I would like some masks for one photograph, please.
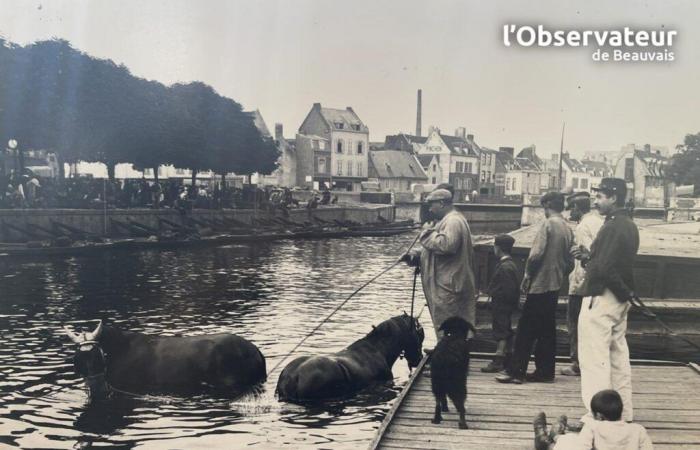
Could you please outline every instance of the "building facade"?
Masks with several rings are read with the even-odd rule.
[[[295,140],[296,172],[296,185],[302,187],[307,187],[313,189],[319,189],[323,187],[330,187],[332,182],[331,167],[331,153],[330,144],[328,140],[321,136],[315,135],[297,134]]]
[[[438,156],[436,161],[440,169],[432,172],[439,175],[434,184],[449,183],[454,187],[456,201],[464,201],[472,192],[478,188],[479,164],[479,148],[474,142],[472,135],[465,135],[458,129],[458,136],[441,135],[439,128],[431,127],[425,142],[421,144],[416,144],[417,155],[433,155]]]
[[[632,198],[636,206],[657,207],[662,207],[666,205],[668,195],[664,175],[664,170],[668,160],[659,150],[655,151],[648,144],[643,151],[634,149],[622,155],[615,166],[615,177],[622,178],[627,182],[628,190],[628,198]]]
[[[368,179],[369,130],[350,106],[345,109],[325,108],[319,103],[315,103],[305,119],[299,129],[299,136],[316,136],[328,143],[329,155],[325,154],[313,160],[329,173],[329,182],[334,189],[357,191],[361,190],[361,182]],[[312,171],[308,166],[303,169],[304,175]],[[299,159],[297,165],[297,171],[301,170]],[[297,142],[297,151],[299,151],[299,142]]]

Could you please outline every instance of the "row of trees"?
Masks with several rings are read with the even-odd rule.
[[[694,185],[695,195],[700,195],[700,131],[696,134],[689,134],[685,136],[684,144],[677,146],[678,153],[674,154],[665,170],[666,177],[678,185]]]
[[[193,180],[198,171],[211,170],[223,176],[227,173],[249,174],[254,172],[269,173],[274,169],[279,154],[273,140],[262,135],[254,124],[252,116],[244,112],[240,104],[215,92],[210,86],[200,82],[168,86],[133,76],[126,67],[117,65],[113,61],[94,58],[76,50],[66,41],[54,40],[21,46],[0,39],[0,146],[10,139],[18,140],[23,148],[55,150],[62,162],[72,163],[82,161],[105,163],[111,179],[117,163],[132,163],[139,168],[153,168],[156,175],[158,165],[167,164],[193,171]]]

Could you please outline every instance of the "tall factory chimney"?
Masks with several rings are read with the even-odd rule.
[[[417,92],[417,108],[416,131],[416,136],[420,137],[421,135],[422,110],[422,91],[420,88]]]

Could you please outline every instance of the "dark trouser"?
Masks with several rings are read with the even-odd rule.
[[[556,326],[555,317],[558,295],[558,290],[539,294],[528,294],[524,305],[522,314],[518,324],[514,347],[514,351],[508,372],[513,377],[524,378],[528,365],[532,347],[535,342],[535,360],[536,372],[543,377],[554,377],[556,346]]]
[[[578,366],[578,319],[580,313],[583,296],[575,295],[570,295],[567,308],[567,323],[569,338],[571,362],[577,366]]]

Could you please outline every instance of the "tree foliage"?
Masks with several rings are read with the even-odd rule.
[[[700,132],[686,135],[683,144],[676,147],[678,151],[671,159],[670,163],[667,167],[665,172],[668,179],[674,182],[678,185],[695,185],[695,195],[700,195]]]
[[[278,152],[272,141],[261,136],[250,115],[244,112],[240,104],[215,92],[210,86],[200,82],[168,86],[133,76],[126,67],[117,65],[111,61],[91,57],[74,49],[67,41],[59,40],[44,41],[22,47],[0,39],[0,144],[16,138],[24,148],[41,148],[56,151],[65,162],[90,161],[104,162],[112,170],[117,163],[130,162],[141,168],[156,168],[163,163],[197,171],[212,170],[221,175],[228,172],[245,173],[259,172],[266,173],[274,170]]]

